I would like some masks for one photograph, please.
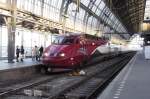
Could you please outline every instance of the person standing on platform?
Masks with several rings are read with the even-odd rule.
[[[39,50],[40,54],[39,52],[39,62],[41,57],[42,57],[43,51],[43,46],[41,46]]]
[[[17,45],[16,50],[16,62],[19,62],[19,58],[18,60],[19,56],[20,50]]]
[[[37,46],[35,46],[35,56],[37,62],[39,58],[39,50]]]
[[[32,48],[32,61],[36,60],[35,59],[35,48],[36,47]]]
[[[22,44],[20,51],[21,55],[21,62],[23,62],[24,54],[24,48]]]

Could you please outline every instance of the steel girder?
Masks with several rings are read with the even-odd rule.
[[[104,23],[105,25],[106,23],[108,27],[113,28],[113,27],[108,24],[104,21],[103,21],[101,17],[95,14],[90,8],[85,6],[85,5],[81,3],[80,6],[80,7],[86,11],[87,13],[86,12],[84,19],[87,26],[87,23],[88,19],[91,15],[92,16],[99,20],[99,21]],[[72,2],[76,3],[76,0],[72,0]],[[89,3],[88,7],[90,5]],[[116,31],[116,30],[115,29],[115,31]]]

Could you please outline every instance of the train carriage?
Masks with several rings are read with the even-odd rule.
[[[98,46],[104,45],[108,42],[107,41],[101,38],[94,36],[86,34],[71,34],[69,35],[60,35],[55,38],[52,44],[48,46],[45,50],[42,58],[43,68],[41,68],[45,70],[46,71],[50,71],[55,69],[60,70],[71,69],[78,68],[85,62],[89,59],[95,50]]]

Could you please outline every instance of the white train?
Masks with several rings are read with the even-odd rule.
[[[95,53],[106,54],[111,53],[116,53],[117,54],[121,52],[129,51],[127,47],[121,45],[109,44],[111,45],[106,44],[108,45],[103,45],[96,48],[97,49],[92,52]]]

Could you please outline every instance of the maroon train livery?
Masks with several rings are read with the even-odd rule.
[[[48,46],[45,50],[43,54],[42,60],[43,66],[46,71],[51,71],[53,69],[71,69],[78,68],[81,64],[89,59],[97,47],[102,46],[100,45],[104,45],[108,42],[107,41],[101,38],[94,36],[86,34],[73,34],[68,36],[64,35],[60,35],[55,38],[52,44]]]

